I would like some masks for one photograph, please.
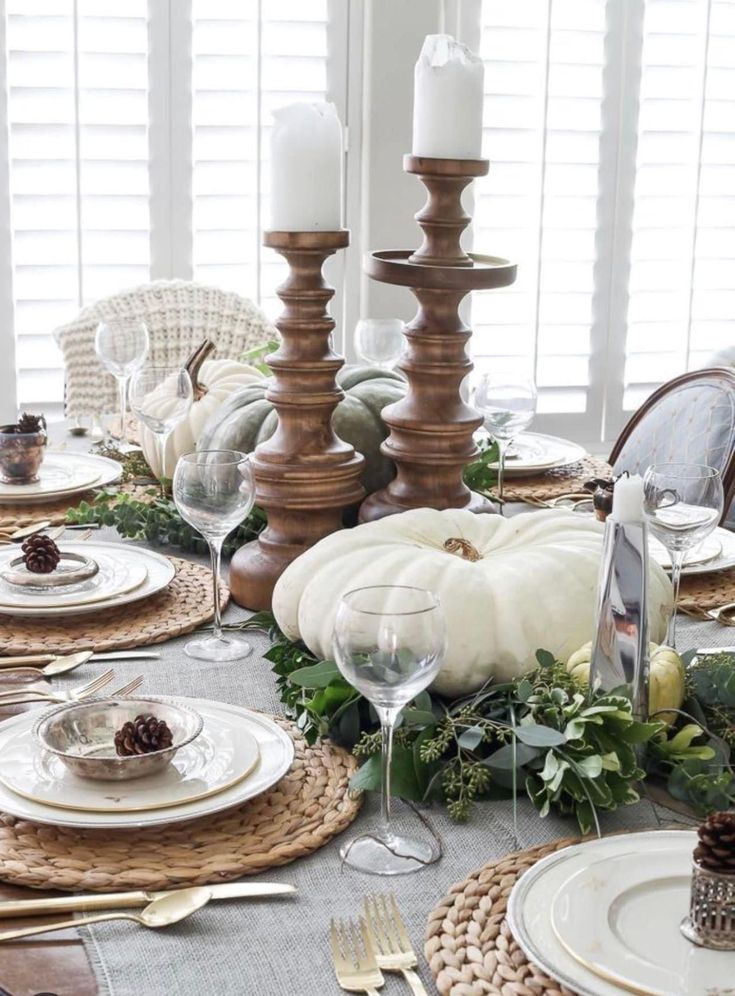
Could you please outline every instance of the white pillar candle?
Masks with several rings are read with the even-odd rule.
[[[633,475],[628,477],[623,476],[616,480],[613,493],[612,517],[619,522],[636,523],[643,521],[644,484],[641,475]]]
[[[296,103],[274,111],[275,121],[271,136],[271,198],[270,229],[274,231],[335,231],[341,229],[342,203],[342,166],[343,150],[341,125],[334,105],[330,103]]]
[[[467,159],[480,159],[482,150],[482,131],[484,64],[478,56],[449,35],[427,35],[415,68],[413,131],[413,155],[432,158]]]

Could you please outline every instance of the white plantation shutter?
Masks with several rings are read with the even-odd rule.
[[[6,0],[9,161],[19,406],[60,415],[63,392],[61,357],[50,336],[53,328],[74,316],[82,304],[148,278],[147,17],[146,0]]]
[[[268,222],[269,173],[269,136],[273,109],[297,101],[321,101],[336,98],[328,80],[330,4],[325,0],[193,0],[193,180],[194,276],[198,280],[219,285],[253,298],[273,317],[281,308],[274,291],[285,275],[285,263],[274,251],[262,248],[262,232]]]
[[[596,239],[605,11],[604,0],[542,0],[509,4],[494,0],[483,0],[481,54],[485,62],[484,154],[490,161],[490,175],[475,185],[474,250],[508,257],[518,263],[518,281],[506,290],[474,294],[472,305],[473,351],[477,368],[528,365],[539,383],[539,412],[547,415],[543,426],[582,432],[590,403],[589,378]]]
[[[735,4],[730,0],[647,0],[643,29],[642,72],[625,371],[624,411],[630,412],[661,382],[689,369],[703,366],[713,351],[735,345]]]

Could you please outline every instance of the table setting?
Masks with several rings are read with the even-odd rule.
[[[341,224],[343,131],[333,104],[300,104],[276,111],[272,137],[272,223],[263,244],[284,257],[290,274],[277,292],[285,306],[261,367],[217,353],[206,337],[189,357],[153,364],[147,324],[139,315],[99,322],[94,354],[119,386],[119,430],[100,455],[80,431],[23,412],[0,436],[0,555],[0,944],[0,988],[17,996],[45,991],[62,996],[132,996],[141,992],[384,993],[520,996],[725,996],[733,991],[735,936],[735,650],[723,635],[735,597],[735,539],[723,526],[728,498],[720,470],[693,459],[617,474],[575,442],[533,431],[538,389],[527,371],[480,371],[473,381],[460,302],[471,291],[501,289],[516,281],[516,265],[505,257],[463,250],[462,192],[490,167],[482,155],[482,62],[450,36],[427,36],[416,70],[414,143],[402,167],[427,190],[418,249],[375,249],[363,260],[367,277],[411,292],[419,307],[411,323],[360,322],[357,349],[374,368],[349,368],[335,350],[324,264],[351,241]],[[439,110],[460,98],[467,113],[438,127]],[[73,945],[56,971],[56,930]],[[136,420],[139,448],[130,440],[128,403]]]

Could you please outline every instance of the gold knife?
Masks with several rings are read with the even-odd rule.
[[[163,891],[138,891],[118,893],[75,895],[47,898],[0,902],[0,918],[8,918],[45,915],[57,913],[78,912],[143,907],[155,899],[169,894],[178,890],[165,890]],[[293,894],[296,890],[293,885],[282,883],[252,882],[234,882],[206,886],[211,890],[212,900],[235,898],[253,898]]]

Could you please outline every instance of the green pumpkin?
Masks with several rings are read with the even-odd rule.
[[[388,484],[395,474],[395,465],[380,452],[380,445],[389,433],[381,418],[381,412],[384,407],[401,399],[405,395],[406,381],[397,374],[368,366],[346,366],[337,373],[337,380],[345,395],[335,411],[333,423],[336,434],[364,455],[366,461],[362,482],[368,495]],[[197,449],[223,448],[249,452],[272,435],[276,428],[277,416],[272,404],[264,396],[269,381],[265,377],[261,382],[248,385],[232,393],[209,419],[197,441]]]

